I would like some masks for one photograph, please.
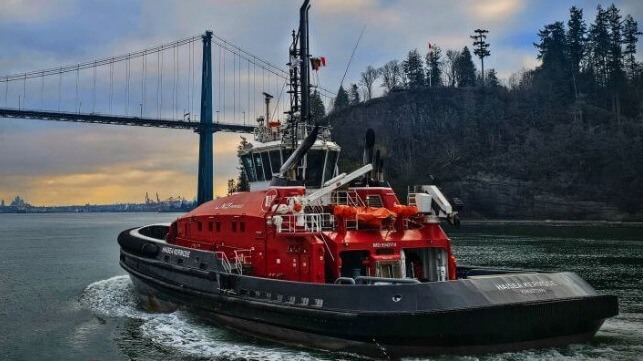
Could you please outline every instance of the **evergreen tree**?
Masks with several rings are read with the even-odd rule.
[[[242,166],[238,168],[239,170],[239,174],[238,179],[236,185],[236,191],[239,192],[250,191],[250,186],[249,181],[245,172],[243,166]]]
[[[541,82],[539,88],[542,89],[552,103],[561,104],[561,100],[567,100],[570,98],[573,80],[570,74],[570,67],[567,56],[568,52],[566,35],[563,22],[558,22],[547,24],[538,34],[540,39],[539,43],[534,44],[538,50],[538,58],[542,63],[535,73],[535,81]]]
[[[543,30],[539,31],[540,42],[538,44],[534,44],[538,50],[538,59],[542,61],[542,68],[558,76],[567,68],[567,46],[564,26],[562,22],[556,22],[551,24],[546,25]]]
[[[352,84],[350,88],[349,97],[349,105],[353,105],[357,104],[361,102],[360,98],[359,89],[357,85],[358,84]]]
[[[637,64],[635,56],[636,52],[636,47],[638,40],[638,36],[643,34],[639,31],[637,22],[633,19],[631,15],[627,15],[624,20],[623,33],[623,43],[625,46],[623,53],[625,65],[631,79],[635,78],[637,71]]]
[[[476,71],[469,48],[465,46],[459,56],[456,62],[455,66],[455,70],[458,86],[459,87],[475,86],[476,80]]]
[[[595,74],[599,85],[606,85],[608,77],[608,69],[607,62],[610,45],[610,36],[608,30],[608,12],[598,5],[595,21],[590,27],[589,33],[589,37],[591,57],[591,71]]]
[[[486,80],[487,83],[490,88],[500,87],[500,83],[496,72],[493,68],[488,71],[487,75]]]
[[[349,99],[348,94],[341,84],[340,86],[335,99],[333,107],[333,111],[336,111],[344,108],[348,106],[349,104]]]
[[[430,49],[425,58],[427,66],[427,84],[432,87],[443,86],[442,77],[442,71],[441,48],[435,46]]]
[[[480,82],[484,88],[485,83],[484,79],[485,75],[484,66],[484,58],[490,56],[489,45],[490,44],[486,42],[486,38],[489,31],[485,29],[476,29],[474,32],[476,35],[469,36],[474,40],[473,44],[474,48],[474,54],[480,58],[481,64],[481,80]]]
[[[414,89],[425,85],[425,73],[421,57],[417,49],[414,49],[408,53],[407,58],[403,64],[403,68],[406,78],[408,82],[408,87]]]
[[[319,93],[315,90],[310,97],[310,106],[311,118],[314,123],[316,123],[326,116],[326,113],[324,104]]]
[[[613,4],[607,9],[610,33],[610,41],[607,66],[608,66],[609,79],[613,89],[618,89],[622,88],[624,84],[623,55],[621,46],[622,44],[622,34],[623,26],[621,20],[622,18],[619,9]]]
[[[571,71],[574,76],[577,76],[580,72],[581,64],[584,59],[585,54],[584,52],[586,40],[587,27],[583,18],[583,10],[573,6],[570,10],[570,18],[567,24],[568,26],[567,36],[568,56]]]
[[[244,167],[240,159],[239,158],[240,167],[238,168],[239,174],[237,182],[235,188],[237,192],[250,191],[249,181],[245,172]],[[242,136],[240,143],[237,150],[241,150],[245,149],[248,145],[247,139]],[[229,179],[228,184],[229,189],[228,191],[230,195],[230,181],[235,181]]]
[[[230,195],[238,190],[234,179],[228,179],[227,184],[227,194]]]

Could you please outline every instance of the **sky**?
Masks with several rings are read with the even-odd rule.
[[[2,0],[0,6],[0,80],[5,75],[64,66],[129,53],[200,34],[207,30],[272,63],[285,66],[291,30],[298,25],[299,0]],[[512,74],[538,66],[534,44],[539,29],[554,21],[567,21],[570,6],[582,7],[587,24],[593,21],[597,4],[608,7],[612,2],[551,0],[312,0],[310,19],[311,54],[327,58],[327,66],[316,75],[314,83],[336,91],[345,72],[344,86],[357,82],[360,74],[369,64],[378,67],[393,59],[403,60],[408,51],[414,49],[426,54],[428,42],[438,45],[443,51],[471,46],[470,36],[476,28],[488,29],[491,56],[485,59],[485,69],[494,68],[502,81],[507,81]],[[0,198],[7,202],[19,195],[34,205],[103,204],[144,201],[145,193],[158,194],[162,198],[182,196],[192,200],[196,193],[198,150],[198,137],[190,131],[26,120],[0,119]],[[225,195],[228,179],[238,176],[236,150],[240,134],[216,133],[215,138],[215,194]],[[643,25],[643,1],[637,0],[613,1],[623,15],[630,14]],[[0,90],[0,106],[16,107],[20,90],[10,89],[5,100]],[[55,92],[47,90],[40,103],[55,103]],[[348,70],[349,57],[363,28],[364,33]],[[103,70],[97,75],[99,83],[106,84],[109,73]],[[67,80],[63,92],[73,92],[73,85]],[[89,112],[89,102],[73,105]],[[218,65],[216,52],[213,56],[215,74]],[[31,94],[28,101],[37,102]],[[104,98],[100,106],[107,106]],[[47,89],[56,85],[47,83]],[[37,88],[38,83],[28,85]]]

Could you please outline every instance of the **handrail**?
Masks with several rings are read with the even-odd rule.
[[[332,214],[328,213],[301,213],[297,214],[289,214],[279,215],[283,220],[277,231],[279,233],[288,233],[292,234],[301,233],[319,233],[325,229],[331,229],[334,224],[334,218]]]
[[[232,273],[232,266],[225,253],[226,252],[220,251],[215,251],[214,253],[216,257],[220,260],[224,269],[227,273]]]
[[[336,205],[345,205],[357,207],[364,207],[365,203],[364,202],[359,195],[356,190],[340,190],[333,192],[331,198],[331,202]]]
[[[418,280],[413,278],[393,278],[381,277],[363,276],[359,276],[355,278],[355,282],[359,284],[373,284],[379,282],[389,283],[394,284],[417,284],[422,283]]]
[[[234,267],[228,258],[225,252],[221,251],[215,251],[214,253],[217,258],[221,261],[223,267],[226,272],[232,274],[232,270],[235,269],[238,274],[243,274],[243,265],[246,259],[252,256],[250,255],[245,255],[244,252],[252,253],[252,249],[239,249],[233,251],[235,256],[234,257]]]

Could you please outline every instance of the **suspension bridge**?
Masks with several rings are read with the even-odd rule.
[[[199,153],[197,203],[201,204],[213,198],[213,132],[253,133],[255,119],[264,113],[264,92],[276,97],[269,120],[280,118],[289,108],[287,91],[289,71],[245,50],[207,30],[205,33],[143,50],[71,65],[0,76],[0,118],[11,118],[134,126],[190,130],[199,134]],[[335,95],[319,86],[316,91],[324,100],[328,101]],[[198,98],[198,113],[194,107]]]

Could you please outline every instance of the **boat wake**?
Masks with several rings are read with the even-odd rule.
[[[119,276],[96,282],[88,286],[80,298],[80,304],[100,317],[125,318],[138,321],[133,323],[135,328],[129,335],[140,339],[142,345],[151,345],[156,348],[151,353],[162,351],[201,359],[232,360],[236,359],[251,360],[348,360],[365,359],[361,356],[303,350],[273,344],[242,336],[203,322],[187,312],[180,309],[172,313],[161,314],[147,312],[140,306],[132,284],[128,276]],[[569,360],[608,359],[615,353],[627,359],[636,360],[643,351],[643,333],[641,329],[643,318],[640,314],[624,314],[607,321],[591,344],[575,345],[560,349],[529,350],[515,353],[505,353],[478,357],[470,356],[461,357],[445,356],[449,360],[457,359],[466,360],[513,360],[517,359],[540,360]]]
[[[126,317],[135,319],[146,320],[155,316],[154,314],[148,313],[138,306],[138,300],[134,290],[133,284],[128,276],[124,275],[100,281],[90,284],[84,291],[79,300],[81,304],[95,313],[102,316],[117,317]]]
[[[128,276],[118,276],[109,279],[96,282],[88,286],[79,299],[81,305],[90,310],[99,317],[126,318],[138,321],[131,335],[142,339],[144,344],[150,344],[165,351],[200,358],[223,360],[287,360],[292,361],[303,360],[334,360],[338,359],[351,360],[364,358],[319,352],[300,350],[244,337],[239,335],[203,322],[185,311],[179,310],[172,313],[150,313],[140,307],[132,284]]]

